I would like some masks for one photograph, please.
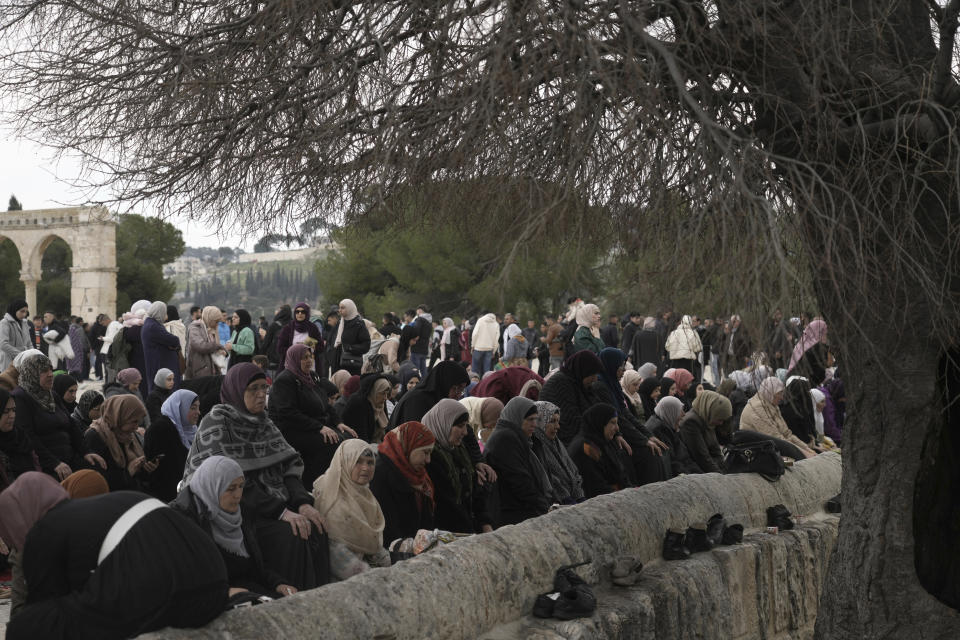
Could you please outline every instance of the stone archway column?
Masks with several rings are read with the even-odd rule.
[[[71,267],[71,314],[81,317],[90,322],[101,313],[109,315],[112,319],[116,314],[117,298],[116,288],[118,268],[114,267],[86,268],[82,267]]]
[[[42,315],[42,311],[37,306],[37,284],[40,279],[32,274],[21,272],[20,280],[24,283],[25,291],[25,299],[27,303],[30,314],[30,318],[37,315]]]

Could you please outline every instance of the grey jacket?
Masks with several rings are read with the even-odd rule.
[[[17,355],[31,347],[29,328],[26,320],[19,321],[7,312],[0,322],[0,371],[4,371],[12,362]]]

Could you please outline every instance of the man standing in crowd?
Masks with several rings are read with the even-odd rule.
[[[600,329],[600,336],[607,347],[617,348],[619,344],[619,317],[615,314],[610,314],[607,325]]]
[[[424,377],[427,371],[427,361],[431,346],[431,339],[433,335],[432,316],[429,312],[429,308],[424,304],[420,304],[416,310],[416,316],[413,321],[417,329],[419,338],[416,344],[411,345],[410,350],[410,356],[411,360]]]

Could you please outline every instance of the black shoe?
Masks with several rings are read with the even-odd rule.
[[[681,531],[672,529],[668,531],[664,540],[663,553],[664,560],[679,560],[689,558],[691,554],[690,550],[685,545],[685,534]]]
[[[567,565],[561,567],[556,571],[553,586],[555,592],[565,592],[579,585],[585,585],[586,581],[581,578],[573,569],[589,563],[591,561],[586,561],[575,564]]]
[[[743,526],[739,524],[734,524],[725,528],[722,535],[722,544],[726,545],[739,544],[742,542],[743,536]]]
[[[553,617],[562,620],[567,620],[571,619],[591,616],[596,608],[596,598],[589,586],[585,584],[581,584],[569,590],[562,592],[554,607]]]
[[[533,607],[532,613],[535,617],[542,618],[552,618],[554,614],[555,605],[560,596],[560,593],[546,593],[538,596]]]
[[[722,542],[723,533],[727,525],[723,515],[718,513],[714,515],[707,521],[706,530],[707,539],[708,539],[712,546],[719,546]]]
[[[767,509],[767,526],[774,526],[778,527],[779,531],[786,531],[794,528],[794,524],[792,520],[790,511],[783,504],[779,504]]]
[[[687,529],[685,537],[685,545],[693,553],[712,550],[713,546],[707,536],[707,532],[705,528],[697,528],[691,527]]]
[[[824,507],[826,512],[831,513],[841,513],[841,507],[840,494],[838,494],[830,499],[826,501]]]

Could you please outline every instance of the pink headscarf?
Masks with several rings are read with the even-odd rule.
[[[52,508],[63,501],[69,499],[69,495],[63,487],[49,476],[40,472],[27,472],[22,474],[5,490],[0,495],[0,513],[4,514],[0,522],[0,537],[13,548],[22,553],[26,537],[32,527]]]
[[[693,374],[682,368],[671,368],[665,372],[664,377],[668,377],[672,379],[676,382],[678,391],[681,393],[685,392],[694,380]]]
[[[821,319],[813,319],[807,326],[804,331],[800,341],[795,347],[788,368],[788,374],[794,368],[805,353],[816,344],[821,342],[826,343],[827,335],[827,323]]]

